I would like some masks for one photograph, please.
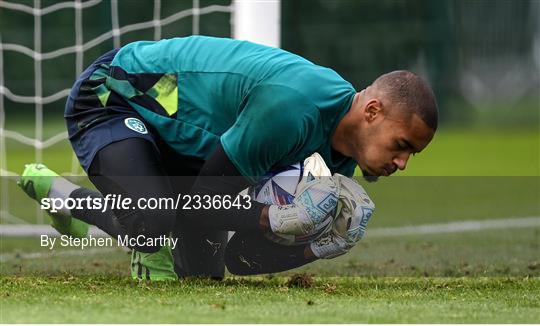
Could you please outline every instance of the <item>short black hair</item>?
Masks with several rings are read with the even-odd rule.
[[[438,124],[438,108],[435,96],[429,84],[419,76],[409,71],[403,70],[398,70],[387,73],[380,76],[373,82],[373,86],[378,90],[382,91],[387,98],[401,109],[409,111],[409,113],[418,115],[427,126],[436,131]]]

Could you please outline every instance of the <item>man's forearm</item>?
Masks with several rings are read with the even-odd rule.
[[[230,240],[227,246],[225,259],[227,268],[232,274],[239,275],[251,275],[281,272],[302,266],[311,262],[317,259],[309,249],[309,245],[305,246],[287,246],[276,243],[266,239],[264,235],[244,232],[237,232]]]
[[[265,205],[250,199],[241,198],[242,204],[246,204],[245,200],[249,200],[249,205],[243,205],[237,209],[235,208],[218,208],[185,210],[181,212],[183,221],[195,226],[228,231],[251,231],[262,232],[268,230],[268,214]],[[218,144],[214,152],[206,161],[203,166],[190,191],[191,196],[199,195],[202,198],[208,195],[212,197],[229,195],[232,198],[236,198],[240,192],[250,185],[247,179],[241,175],[224,151],[220,143]]]

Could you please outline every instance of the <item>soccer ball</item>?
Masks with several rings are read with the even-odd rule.
[[[251,188],[250,189],[250,196],[258,202],[269,205],[284,205],[291,204],[294,198],[294,194],[303,174],[303,166],[300,162],[295,164],[286,166],[285,167],[273,170],[264,175],[259,183]]]
[[[258,202],[270,205],[287,205],[293,202],[296,189],[304,173],[304,166],[301,162],[271,171],[264,176],[258,184],[249,189],[249,196]],[[278,234],[270,232],[265,234],[267,238],[274,242],[288,246],[303,245],[311,242],[316,239],[328,229],[322,227],[318,232],[308,235],[296,235]]]

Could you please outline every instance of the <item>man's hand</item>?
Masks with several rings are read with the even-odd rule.
[[[334,231],[330,231],[325,234],[311,243],[308,247],[307,253],[305,253],[307,259],[313,256],[320,259],[331,259],[347,253],[352,247],[346,240],[339,235],[333,232]]]
[[[366,227],[373,213],[375,206],[373,202],[362,187],[355,181],[342,175],[334,174],[334,180],[339,189],[339,204],[341,207],[336,218],[332,224],[332,229],[310,244],[309,248],[316,258],[330,259],[345,254],[364,236]]]
[[[295,194],[295,198],[292,204],[280,206],[276,205],[271,205],[268,210],[269,222],[272,232],[278,234],[301,235],[306,235],[315,233],[330,227],[337,206],[339,189],[321,157],[316,153],[305,160],[303,177],[297,187]]]

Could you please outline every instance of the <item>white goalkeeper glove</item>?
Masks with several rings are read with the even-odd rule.
[[[331,175],[330,171],[318,153],[314,153],[304,161],[304,171],[303,176],[295,191],[293,203],[289,205],[271,205],[269,208],[269,221],[272,232],[276,234],[301,235],[306,235],[316,233],[325,228],[329,228],[333,219],[338,200],[338,188]]]
[[[332,228],[322,236],[311,243],[310,246],[311,250],[316,257],[324,259],[331,259],[346,253],[364,236],[366,228],[375,208],[374,204],[365,191],[356,181],[339,174],[335,174],[333,178],[339,189],[339,212],[332,224]]]

